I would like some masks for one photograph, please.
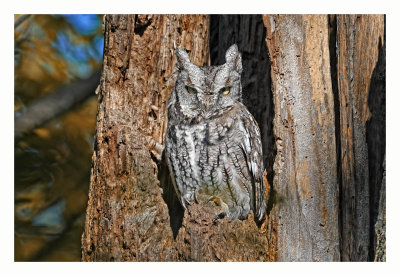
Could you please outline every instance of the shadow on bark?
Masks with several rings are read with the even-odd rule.
[[[182,225],[184,215],[184,211],[185,211],[178,198],[170,176],[168,166],[166,162],[165,155],[163,154],[161,162],[158,165],[158,172],[159,170],[158,178],[160,182],[160,186],[162,187],[163,191],[163,199],[168,207],[168,211],[170,218],[170,224],[173,234],[175,240]]]
[[[370,240],[371,242],[369,254],[369,260],[373,261],[375,257],[375,251],[377,242],[375,232],[375,226],[379,213],[381,203],[380,200],[380,194],[384,170],[384,159],[386,148],[386,62],[386,43],[381,41],[380,38],[379,45],[378,60],[372,75],[368,97],[368,105],[371,113],[371,117],[366,124],[366,136],[368,147],[369,179],[370,205]]]

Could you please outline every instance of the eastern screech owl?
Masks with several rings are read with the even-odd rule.
[[[175,86],[168,104],[168,122],[166,138],[166,156],[173,182],[179,198],[184,207],[196,200],[199,194],[207,196],[223,208],[225,215],[233,219],[246,219],[251,209],[259,221],[263,219],[265,212],[265,194],[264,190],[262,148],[259,128],[255,120],[242,102],[241,74],[242,70],[241,56],[236,45],[232,45],[226,52],[226,63],[220,66],[208,66],[200,67],[191,63],[187,53],[183,49],[177,48],[177,65],[179,72]]]

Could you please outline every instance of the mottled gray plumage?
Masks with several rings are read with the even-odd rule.
[[[166,156],[175,187],[181,202],[184,207],[196,200],[197,195],[207,195],[225,209],[226,215],[234,219],[246,219],[251,209],[259,220],[263,220],[265,212],[265,198],[263,174],[262,148],[259,128],[254,118],[242,103],[241,94],[241,81],[240,77],[242,70],[241,56],[236,45],[232,45],[226,52],[226,63],[220,66],[209,66],[199,67],[191,63],[187,53],[183,49],[177,48],[177,64],[179,71],[175,87],[168,104],[168,122],[166,138]]]

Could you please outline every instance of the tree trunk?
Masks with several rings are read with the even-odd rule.
[[[174,81],[172,77],[176,58],[174,49],[178,46],[190,50],[190,59],[201,66],[208,58],[208,16],[182,15],[111,15],[105,17],[105,43],[103,67],[100,90],[94,153],[93,158],[90,189],[85,228],[82,238],[82,261],[172,261],[177,259],[177,255],[167,207],[162,197],[162,191],[157,176],[158,169],[150,153],[152,139],[162,144],[167,121],[166,116],[166,106]]]
[[[372,117],[368,105],[369,92],[371,87],[371,79],[378,60],[378,56],[384,39],[384,15],[339,15],[337,19],[337,67],[340,129],[337,133],[340,138],[340,174],[341,192],[340,200],[341,206],[341,257],[343,261],[362,261],[373,260],[374,255],[372,242],[377,214],[377,210],[381,183],[384,146],[385,137],[381,137],[382,127],[384,136],[385,121],[379,118],[384,110],[380,100],[373,119],[379,122],[378,127],[374,121],[371,126],[375,129],[368,146],[366,122]],[[385,93],[384,88],[379,90],[375,99],[383,98]],[[375,168],[373,172],[369,173],[369,163]],[[369,155],[369,146],[372,147]]]
[[[226,218],[214,221],[215,209],[202,203],[191,205],[183,215],[175,194],[168,180],[169,176],[163,159],[159,164],[159,149],[164,140],[164,134],[167,122],[166,107],[170,93],[174,85],[175,50],[177,45],[190,51],[190,58],[193,63],[203,66],[208,59],[208,36],[209,20],[208,16],[168,15],[138,16],[122,15],[114,15],[105,17],[105,39],[104,62],[100,88],[96,135],[85,229],[82,239],[82,261],[230,261],[262,261],[268,259],[266,250],[267,244],[263,230],[258,228],[251,214],[248,220],[243,221]]]
[[[280,16],[266,15],[262,18],[267,29],[267,44],[272,64],[271,73],[275,116],[274,125],[277,153],[274,165],[274,205],[271,211],[270,218],[277,234],[277,261],[339,261],[338,194],[336,163],[335,128],[333,97],[329,62],[328,19],[326,15],[288,15]]]

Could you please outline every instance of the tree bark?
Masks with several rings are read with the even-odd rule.
[[[167,122],[166,113],[166,105],[174,83],[173,72],[176,59],[174,50],[178,46],[190,50],[190,58],[196,64],[203,65],[208,58],[208,16],[186,15],[107,15],[105,19],[105,42],[103,66],[101,81],[94,152],[92,164],[91,180],[85,228],[82,238],[82,261],[170,261],[177,260],[177,253],[171,228],[168,208],[162,197],[162,191],[157,176],[158,168],[151,155],[154,150],[149,142],[155,140],[162,145]]]
[[[183,220],[183,224],[179,231],[176,241],[179,259],[179,261],[256,261],[267,261],[273,259],[268,250],[267,242],[264,228],[259,229],[256,224],[252,212],[247,220],[233,220],[229,218],[225,218],[216,220],[214,219],[220,211],[219,207],[213,206],[207,206],[207,204],[201,203],[189,206],[186,212]]]
[[[277,153],[274,165],[274,203],[270,216],[271,224],[277,233],[277,261],[339,261],[338,195],[333,97],[329,61],[328,20],[326,15],[286,15],[280,16],[266,15],[262,18],[267,29],[267,45],[272,64],[271,72],[274,107],[274,131]]]
[[[375,240],[375,252],[374,261],[379,262],[386,262],[386,175],[385,158],[384,156],[383,171],[383,175],[382,180],[379,200],[378,205],[378,215],[376,223],[374,228]]]
[[[337,134],[340,138],[340,148],[341,194],[340,198],[341,208],[341,260],[346,261],[366,261],[373,258],[373,248],[371,244],[376,215],[372,214],[378,203],[381,181],[384,146],[381,142],[368,153],[366,122],[372,117],[368,105],[368,99],[372,75],[377,63],[380,49],[379,45],[384,39],[384,15],[339,15],[337,19],[337,66],[338,88],[340,111],[340,129]],[[379,166],[370,183],[369,163],[371,161]],[[380,129],[371,135],[380,139],[381,141],[382,124]],[[374,158],[368,158],[373,153],[378,155]],[[377,116],[383,110],[377,110]],[[370,145],[377,139],[373,138]]]

